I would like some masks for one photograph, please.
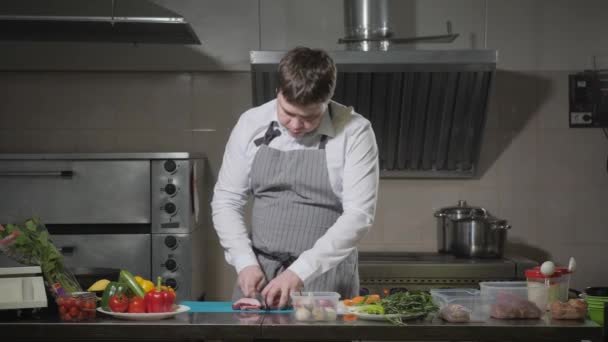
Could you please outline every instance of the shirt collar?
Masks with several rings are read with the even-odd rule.
[[[324,113],[318,128],[310,135],[326,135],[331,138],[335,137],[336,134],[334,125],[332,120],[332,116],[336,114],[332,113],[330,116],[330,111],[336,110],[333,108],[330,109],[330,106],[332,106],[332,102],[330,101],[325,112]],[[278,119],[278,115],[277,108],[278,104],[275,99],[275,112],[274,116],[277,123],[278,123],[278,127],[281,132],[287,134],[287,129],[282,125]]]

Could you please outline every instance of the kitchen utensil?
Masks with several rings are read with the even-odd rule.
[[[504,246],[506,240],[507,230],[511,228],[506,221],[489,215],[485,210],[478,211],[472,211],[470,215],[453,221],[453,239],[450,244],[450,249],[453,255],[463,257],[500,258],[503,256]]]
[[[483,216],[486,214],[485,209],[481,208],[473,207],[468,206],[465,200],[459,200],[457,206],[442,208],[434,213],[434,215],[437,219],[437,233],[438,251],[441,253],[452,253],[452,247],[451,245],[454,240],[454,220],[459,220],[466,217],[477,216]]]

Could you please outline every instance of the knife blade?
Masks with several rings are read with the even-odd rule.
[[[269,308],[265,301],[265,299],[260,292],[256,292],[254,298],[260,302],[261,308],[263,310],[269,310]]]

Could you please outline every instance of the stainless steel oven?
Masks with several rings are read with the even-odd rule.
[[[125,269],[149,279],[161,275],[165,283],[176,288],[179,300],[191,299],[195,300],[204,297],[205,265],[205,230],[208,222],[201,201],[205,197],[202,175],[204,160],[202,156],[185,153],[123,153],[117,154],[0,154],[0,223],[20,222],[34,215],[47,225],[54,243],[61,251],[68,267],[76,269],[112,268]],[[0,266],[11,263],[4,257],[0,262]]]

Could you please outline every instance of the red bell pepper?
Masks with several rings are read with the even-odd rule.
[[[173,305],[175,301],[176,297],[175,293],[172,291],[164,290],[161,292],[164,300],[164,311],[167,312],[172,312],[173,310]]]
[[[169,312],[173,311],[173,305],[176,298],[175,293],[171,291],[161,290],[161,278],[160,275],[157,279],[157,286],[155,290],[150,291],[146,293],[144,300],[145,302],[146,312],[151,313],[165,312]]]

